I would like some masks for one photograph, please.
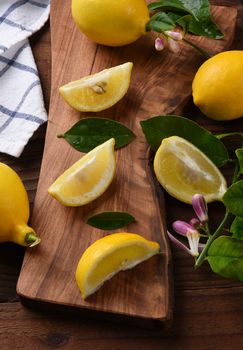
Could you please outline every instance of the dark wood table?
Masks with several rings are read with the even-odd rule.
[[[81,316],[73,316],[44,311],[35,311],[22,306],[16,292],[16,283],[19,274],[24,253],[24,249],[11,243],[0,244],[0,350],[21,349],[35,349],[39,350],[55,348],[75,350],[80,349],[114,350],[123,349],[154,349],[189,349],[212,349],[239,350],[243,349],[243,283],[223,279],[213,274],[206,264],[200,269],[195,271],[193,267],[193,261],[181,251],[173,249],[174,272],[174,317],[172,327],[168,330],[153,330],[88,319]],[[0,161],[8,164],[14,168],[21,177],[28,191],[30,202],[32,208],[36,190],[42,157],[46,127],[42,126],[36,133],[19,159],[0,154]],[[47,110],[50,96],[51,72],[50,39],[49,23],[43,29],[31,38],[31,42],[40,74]],[[232,48],[243,50],[243,1],[213,1],[218,5],[238,6],[238,16],[236,36]],[[188,207],[165,195],[168,226],[176,218],[190,216]],[[186,112],[195,115],[196,120],[201,121],[198,111],[191,105],[186,107]],[[242,120],[226,125],[231,129],[242,128]],[[210,206],[210,212],[216,211],[219,217],[220,209],[214,204]],[[207,121],[207,128],[214,130],[214,124]],[[226,124],[218,124],[223,129]]]

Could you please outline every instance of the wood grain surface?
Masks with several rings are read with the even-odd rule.
[[[162,192],[159,196],[149,167],[147,143],[141,131],[139,121],[155,114],[167,114],[179,109],[191,95],[191,81],[201,60],[192,47],[183,47],[178,59],[174,60],[174,55],[167,50],[163,53],[158,53],[153,49],[154,35],[141,38],[134,44],[119,48],[109,48],[96,45],[81,34],[72,21],[70,0],[63,2],[53,0],[51,14],[52,56],[52,86],[49,118],[43,159],[31,224],[43,240],[38,247],[27,251],[17,287],[18,293],[22,297],[41,302],[53,303],[62,305],[154,320],[167,321],[171,318],[172,311],[171,300],[172,293],[171,280],[170,253],[165,232],[165,215],[162,199]],[[104,111],[101,115],[112,118],[125,124],[132,129],[137,136],[134,142],[117,152],[117,166],[115,179],[104,195],[90,204],[80,208],[68,208],[61,205],[47,193],[48,188],[59,175],[81,157],[80,153],[73,149],[63,140],[57,139],[56,135],[61,134],[80,119],[80,113],[70,108],[61,98],[58,89],[62,85],[78,78],[129,61],[134,62],[131,86],[125,98],[108,111]],[[112,210],[129,212],[136,218],[136,222],[127,226],[125,231],[138,233],[149,239],[160,243],[161,255],[154,257],[131,271],[120,273],[110,281],[97,293],[83,302],[74,278],[76,267],[83,252],[90,244],[107,233],[101,230],[92,228],[85,223],[88,217],[99,212]],[[216,20],[225,34],[225,39],[221,41],[199,39],[201,45],[213,54],[229,47],[233,39],[236,20],[236,9],[217,7],[213,11]]]
[[[206,264],[196,271],[192,268],[193,262],[190,257],[177,249],[173,249],[174,272],[173,277],[175,290],[174,323],[169,333],[161,330],[154,331],[107,322],[95,321],[75,316],[65,316],[49,312],[33,311],[22,306],[16,293],[15,288],[21,265],[24,249],[12,244],[0,244],[0,338],[1,350],[20,349],[32,349],[39,350],[60,348],[64,350],[75,349],[89,349],[93,348],[105,350],[109,349],[116,350],[132,349],[136,348],[150,350],[164,349],[207,350],[241,350],[243,339],[243,290],[242,283],[224,279],[213,274]],[[19,159],[0,154],[0,160],[12,166],[20,175],[27,189],[32,209],[38,180],[45,136],[45,125],[38,130]],[[50,78],[51,74],[50,53],[50,33],[48,23],[44,29],[32,37],[31,42],[41,78],[47,109],[50,95]],[[216,132],[242,130],[242,120],[227,123],[215,122],[209,120],[202,116],[196,108],[189,102],[182,114],[189,116],[212,131]],[[165,202],[168,227],[174,219],[181,218],[188,219],[191,214],[190,208],[165,194]],[[243,5],[241,1],[235,0],[213,1],[216,5],[234,6],[238,8],[237,27],[232,49],[243,49]],[[221,208],[213,204],[209,208],[211,215],[221,216]]]

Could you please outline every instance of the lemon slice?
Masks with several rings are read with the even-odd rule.
[[[79,111],[88,112],[96,112],[104,110],[112,106],[120,100],[126,93],[130,84],[130,79],[133,63],[127,61],[127,63],[104,70],[98,73],[87,76],[79,80],[71,82],[63,86],[59,89],[62,96],[69,105]]]
[[[122,270],[127,270],[148,259],[159,252],[160,247],[158,243],[147,240],[138,234],[130,233],[114,233],[97,240],[85,250],[78,264],[76,272],[76,280],[82,295],[84,299],[98,290],[102,285],[106,281]]]
[[[61,203],[68,206],[81,206],[94,200],[104,193],[110,184],[114,176],[116,167],[114,147],[115,143],[114,137],[110,139],[92,150],[75,163],[68,169],[52,184],[48,190],[49,193]]]
[[[222,197],[227,188],[226,182],[223,176],[219,170],[209,158],[195,146],[183,138],[177,136],[173,136],[163,140],[159,148],[156,153],[154,161],[154,170],[158,180],[168,193],[182,202],[191,203],[193,195],[199,193],[205,196],[206,201],[209,202],[216,200],[222,200]]]

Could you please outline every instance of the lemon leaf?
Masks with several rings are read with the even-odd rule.
[[[230,186],[226,192],[223,197],[223,202],[225,205],[228,211],[236,216],[238,216],[243,217],[243,200],[242,202],[243,194],[243,180],[240,180]]]
[[[243,244],[242,240],[240,240],[230,237],[222,236],[213,241],[209,249],[208,254],[208,261],[212,270],[216,273],[224,277],[237,279],[243,282]]]
[[[196,35],[202,35],[207,37],[216,39],[220,39],[224,37],[223,33],[219,30],[214,22],[213,22],[210,11],[210,5],[208,0],[190,0],[192,1],[184,0],[164,0],[162,1],[154,2],[148,5],[149,10],[175,11],[175,14],[178,15],[177,22],[181,26],[184,28],[186,27],[189,32]],[[192,16],[183,19],[185,13]],[[174,19],[175,17],[171,15],[171,11],[167,14]],[[178,16],[181,12],[183,16]]]
[[[152,16],[146,27],[147,31],[150,30],[152,30],[156,32],[162,33],[165,31],[167,31],[175,27],[175,23],[167,14],[163,12],[159,12]]]
[[[104,212],[98,214],[91,217],[87,220],[87,224],[94,227],[105,230],[112,230],[120,228],[125,226],[135,221],[135,218],[131,215],[125,212]]]
[[[59,138],[63,138],[72,146],[79,151],[84,153],[88,152],[97,146],[110,139],[111,138],[115,138],[115,148],[117,149],[122,147],[126,145],[134,139],[135,137],[134,133],[128,128],[122,124],[113,120],[108,119],[104,118],[99,118],[94,117],[82,119],[78,122],[70,129],[62,135],[58,135]]]
[[[240,174],[243,174],[243,148],[239,148],[241,149],[237,149],[235,152],[239,163],[239,170]]]
[[[193,18],[188,22],[188,26],[187,28],[188,32],[189,32],[195,35],[204,36],[214,39],[221,39],[225,36],[224,35],[217,27],[216,24],[212,21],[211,17],[208,17],[206,20],[198,21]]]
[[[238,239],[243,240],[243,217],[238,217],[237,215],[234,220],[232,224],[231,223],[230,231],[232,234],[232,238],[234,238]]]
[[[186,118],[173,115],[169,115],[165,116],[159,116],[153,117],[149,119],[141,121],[141,126],[147,140],[151,147],[153,151],[156,151],[160,145],[163,139],[172,136],[179,136],[185,139],[193,144],[209,157],[213,162],[216,166],[220,167],[227,163],[229,159],[228,151],[222,142],[215,136],[212,133],[198,125],[198,124]]]

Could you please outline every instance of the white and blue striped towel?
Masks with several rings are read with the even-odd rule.
[[[50,9],[50,0],[0,0],[0,152],[19,157],[28,141],[38,127],[47,120],[47,116],[43,101],[43,97],[38,73],[29,43],[28,37],[41,28],[48,18]]]

